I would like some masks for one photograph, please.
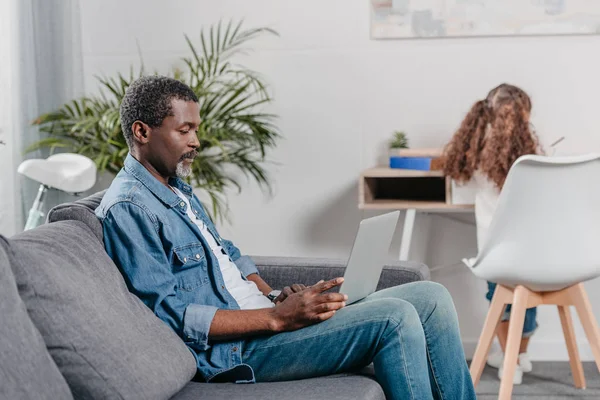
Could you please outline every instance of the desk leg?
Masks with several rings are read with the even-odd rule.
[[[416,213],[416,209],[408,209],[405,213],[405,217],[400,247],[399,258],[400,261],[404,261],[408,260],[413,232],[414,225]]]

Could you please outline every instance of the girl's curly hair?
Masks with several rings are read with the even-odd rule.
[[[532,105],[529,96],[522,90],[514,85],[502,84],[489,92],[486,99],[477,101],[462,122],[460,127],[444,150],[444,175],[449,176],[458,182],[464,183],[471,179],[475,171],[479,170],[493,182],[498,189],[502,188],[510,168],[517,158],[523,155],[541,153],[537,136],[530,127],[529,119]]]

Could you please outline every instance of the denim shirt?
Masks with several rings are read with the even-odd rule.
[[[207,381],[254,382],[254,371],[241,360],[243,340],[224,342],[209,342],[208,335],[213,318],[218,309],[238,310],[239,306],[231,294],[226,290],[225,283],[215,256],[197,227],[186,214],[186,204],[172,191],[150,174],[148,170],[129,154],[126,159],[123,168],[116,176],[95,213],[102,220],[105,249],[122,273],[130,291],[141,299],[153,312],[179,335],[195,355],[199,374]],[[240,270],[243,277],[258,272],[254,263],[248,256],[241,256],[239,249],[229,241],[221,238],[197,197],[193,193],[191,187],[178,178],[171,178],[169,184],[177,188],[189,198],[193,213],[205,223],[208,229]]]

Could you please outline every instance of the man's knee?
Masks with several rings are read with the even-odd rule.
[[[452,303],[452,299],[450,294],[446,287],[436,282],[428,281],[421,282],[423,292],[428,294],[428,298],[437,303]]]
[[[402,285],[397,287],[399,295],[413,305],[420,317],[422,323],[427,322],[433,315],[438,320],[447,320],[451,323],[455,318],[456,312],[452,298],[447,289],[442,285],[438,283],[429,281],[420,281]]]
[[[423,283],[420,288],[422,294],[419,298],[419,303],[414,306],[420,311],[420,315],[423,323],[430,321],[435,321],[435,325],[439,325],[440,329],[453,329],[456,323],[456,310],[451,296],[448,290],[442,285],[438,283],[428,281]]]
[[[402,292],[402,297],[412,303],[418,309],[424,305],[429,305],[434,306],[447,304],[452,305],[453,303],[451,295],[444,286],[438,283],[430,281],[420,281],[398,286],[398,289],[402,287],[406,289]]]
[[[374,319],[378,321],[387,322],[394,328],[401,326],[406,328],[413,327],[420,330],[421,326],[420,320],[416,308],[409,302],[404,300],[393,298],[382,298],[365,303],[367,309],[364,310],[369,319]]]

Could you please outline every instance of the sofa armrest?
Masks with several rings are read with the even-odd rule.
[[[274,289],[280,289],[295,283],[311,285],[322,279],[327,280],[344,275],[346,264],[345,260],[324,258],[286,257],[252,256],[263,279]],[[429,269],[424,263],[397,261],[385,265],[378,284],[377,290],[399,285],[405,283],[430,279]]]

